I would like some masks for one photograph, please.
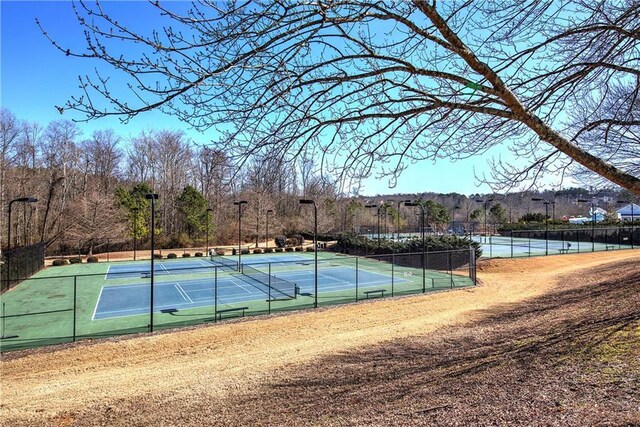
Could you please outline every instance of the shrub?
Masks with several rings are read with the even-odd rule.
[[[82,258],[80,257],[73,257],[69,259],[69,263],[72,264],[77,264],[82,263]]]
[[[225,251],[221,249],[219,249],[215,251],[216,254],[220,256],[224,256],[225,255]],[[235,255],[235,250],[234,253]]]
[[[286,247],[285,250],[287,252],[293,252],[294,250],[294,248],[292,247]]]
[[[183,258],[187,258],[191,256],[191,254],[187,252],[183,253],[182,256]]]
[[[250,250],[248,249],[242,249],[241,252],[242,255],[246,255],[250,253]]]
[[[306,251],[309,252],[314,252],[314,250],[313,246],[308,246],[307,248],[306,246]]]
[[[295,250],[296,252],[303,251],[303,247],[299,246],[298,246],[294,248],[296,249]]]
[[[274,240],[276,245],[279,248],[281,248],[285,247],[287,242],[287,238],[283,235],[277,235]]]
[[[300,234],[295,234],[290,237],[294,242],[293,245],[295,246],[299,246],[303,245],[305,240],[303,236]]]
[[[277,248],[275,248],[275,252],[283,252],[284,250],[283,248],[279,247]]]
[[[177,257],[178,256],[174,253],[170,253],[167,255],[167,259],[176,259]]]
[[[67,263],[69,262],[65,259],[55,259],[52,264],[54,266],[61,266],[69,264]]]
[[[265,248],[264,251],[264,253],[273,253],[274,251],[274,249],[272,248]]]
[[[153,257],[155,259],[161,259],[163,258],[161,254],[154,254]]]
[[[260,248],[255,248],[253,251],[254,254],[262,254],[263,252],[264,251]]]
[[[88,256],[86,262],[89,263],[98,263],[99,261],[99,259],[95,256]]]
[[[232,255],[237,255],[237,251],[236,248],[233,248],[232,251]]]
[[[203,257],[203,252],[197,252],[193,255],[196,257]]]

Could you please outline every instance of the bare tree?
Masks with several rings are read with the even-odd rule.
[[[18,143],[20,132],[20,125],[15,116],[9,110],[2,108],[0,111],[0,212],[4,213],[9,202],[11,196],[7,196],[7,173],[9,168],[14,162],[16,154],[16,146]],[[0,230],[4,230],[3,221],[5,216],[0,213]],[[0,239],[0,248],[2,246]]]
[[[580,143],[585,132],[602,130],[613,124],[620,128],[639,125],[637,119],[626,115],[591,120],[577,131],[562,119],[596,88],[627,84],[636,95],[640,84],[638,62],[640,7],[636,1],[497,2],[436,1],[278,1],[217,3],[202,0],[182,14],[153,1],[149,6],[154,12],[163,13],[170,24],[147,35],[122,24],[99,3],[91,8],[82,2],[73,7],[87,34],[87,50],[74,52],[50,38],[53,44],[68,55],[96,59],[107,63],[130,79],[131,96],[121,97],[110,90],[110,81],[100,76],[81,78],[81,96],[72,97],[65,107],[85,112],[88,119],[110,115],[131,117],[148,110],[163,109],[202,130],[221,125],[228,129],[221,142],[250,155],[262,152],[298,154],[307,146],[322,154],[323,165],[335,159],[341,172],[359,177],[369,175],[375,162],[383,164],[383,173],[393,178],[412,162],[443,157],[462,158],[479,154],[498,144],[508,144],[519,157],[529,158],[532,164],[523,171],[503,162],[492,179],[508,185],[538,178],[547,170],[574,162],[639,195],[640,178],[614,159]],[[595,98],[602,102],[610,96],[606,89]],[[126,43],[136,43],[136,49],[126,50]]]
[[[84,142],[83,156],[87,161],[89,166],[87,170],[89,174],[99,178],[101,182],[100,190],[105,194],[112,192],[114,181],[118,178],[120,171],[120,161],[123,156],[122,151],[119,147],[121,141],[119,136],[111,129],[95,131],[90,139]]]
[[[56,240],[59,236],[70,224],[62,219],[64,215],[70,207],[69,202],[74,196],[74,189],[79,169],[78,164],[79,155],[78,142],[80,131],[75,123],[68,121],[55,121],[48,125],[41,140],[39,149],[42,156],[42,164],[47,172],[47,187],[41,223],[41,240],[50,243]]]

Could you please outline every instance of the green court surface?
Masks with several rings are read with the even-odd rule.
[[[258,278],[264,282],[274,281],[272,288],[229,267],[219,268],[205,258],[155,261],[154,288],[153,330],[220,321],[234,317],[313,308],[382,297],[413,294],[474,285],[468,266],[452,271],[424,270],[400,265],[402,256],[397,256],[394,263],[363,257],[356,257],[318,252],[317,295],[314,253],[277,254],[262,258],[258,255],[245,255],[242,260],[261,272]],[[72,265],[47,268],[0,296],[2,310],[0,347],[3,352],[46,345],[151,331],[151,290],[150,261]],[[276,280],[295,284],[298,293],[294,299],[277,291]]]

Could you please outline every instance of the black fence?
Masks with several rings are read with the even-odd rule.
[[[640,248],[640,228],[635,226],[626,227],[604,227],[559,229],[551,228],[547,230],[543,229],[527,230],[501,230],[498,234],[479,236],[473,238],[482,244],[483,257],[519,257],[576,253],[593,252]]]
[[[0,292],[4,292],[32,275],[44,267],[45,255],[45,243],[39,243],[37,244],[9,249],[2,253],[0,269]]]
[[[48,278],[39,275],[26,279],[11,292],[0,295],[1,325],[0,351],[4,352],[87,339],[94,339],[223,321],[237,317],[260,315],[356,302],[363,300],[426,293],[476,285],[476,267],[475,250],[470,249],[425,253],[380,255],[363,257],[325,253],[319,254],[316,274],[315,255],[306,254],[298,261],[260,262],[260,255],[247,255],[252,271],[259,271],[258,275],[239,272],[235,264],[206,266],[205,258],[198,261],[202,266],[182,266],[195,260],[156,260],[154,279],[151,274],[148,260],[133,264],[111,264],[100,273],[67,276],[51,274]],[[282,280],[292,281],[296,287],[293,298],[283,296]],[[95,272],[100,265],[82,266]],[[229,288],[238,290],[232,296]],[[245,297],[251,289],[253,297]]]

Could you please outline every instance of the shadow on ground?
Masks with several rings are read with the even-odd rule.
[[[592,270],[580,277],[566,277],[555,291],[529,302],[482,312],[475,323],[460,327],[454,327],[424,336],[390,342],[376,347],[325,358],[287,373],[289,377],[257,390],[251,397],[224,402],[234,408],[223,417],[226,421],[254,420],[258,423],[276,420],[283,424],[414,425],[478,425],[501,424],[534,425],[635,425],[640,423],[640,268],[637,263],[627,262]]]

